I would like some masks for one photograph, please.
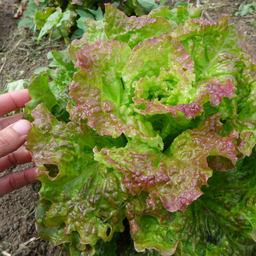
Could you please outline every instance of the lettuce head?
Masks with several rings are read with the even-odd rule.
[[[33,160],[39,171],[38,178],[42,183],[36,216],[39,235],[55,245],[61,245],[71,255],[187,255],[223,255],[227,256],[256,255],[256,152],[254,148],[256,140],[256,62],[252,55],[252,50],[243,34],[228,24],[228,16],[222,15],[218,22],[199,19],[200,10],[184,6],[173,9],[162,7],[152,11],[145,17],[128,17],[114,6],[107,3],[105,19],[97,21],[87,18],[86,23],[88,30],[81,39],[72,41],[68,52],[53,52],[54,61],[50,65],[56,69],[49,69],[32,78],[29,89],[32,100],[27,104],[28,113],[33,122],[33,127],[29,133],[27,147],[33,153]]]

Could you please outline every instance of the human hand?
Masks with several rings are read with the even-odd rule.
[[[21,120],[24,113],[21,113],[16,115],[0,119],[0,172],[4,171],[12,166],[29,162],[31,162],[32,157],[30,152],[26,150],[24,146],[22,146],[26,140],[28,131],[30,130],[31,126],[30,122],[26,120]],[[37,182],[35,178],[37,172],[37,168],[33,167],[19,172],[10,173],[0,178],[0,197],[16,189],[20,188],[29,184]],[[10,112],[24,107],[26,102],[30,101],[30,97],[28,93],[28,90],[24,89],[25,90],[20,90],[0,95],[0,117]]]

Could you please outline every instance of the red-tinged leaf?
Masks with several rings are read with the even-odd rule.
[[[193,64],[193,62],[190,58],[190,55],[186,53],[185,49],[178,41],[174,40],[169,35],[162,35],[158,38],[154,37],[144,41],[139,44],[134,48],[130,58],[122,72],[125,86],[125,94],[124,102],[129,101],[134,95],[134,90],[142,90],[140,95],[137,97],[142,98],[145,91],[146,93],[144,99],[151,98],[151,100],[160,98],[164,101],[168,101],[170,106],[190,102],[193,95],[192,83],[195,79]],[[145,83],[144,85],[140,82]]]
[[[94,45],[87,45],[77,53],[77,61],[76,66],[81,70],[74,75],[74,80],[70,87],[70,97],[77,102],[75,109],[71,113],[71,119],[73,120],[77,118],[88,119],[88,125],[94,129],[97,129],[99,134],[113,135],[111,136],[116,137],[122,134],[124,129],[123,124],[119,118],[117,118],[113,112],[120,104],[123,89],[120,75],[120,71],[124,65],[129,56],[130,49],[126,44],[122,44],[117,41],[109,40],[98,40]]]
[[[147,114],[151,115],[156,114],[170,114],[180,123],[183,117],[179,115],[179,111],[184,114],[187,119],[194,118],[202,113],[203,109],[202,105],[209,101],[212,106],[216,106],[220,104],[223,98],[226,97],[230,99],[234,96],[234,86],[229,80],[224,84],[214,77],[211,81],[203,82],[197,87],[197,92],[194,98],[197,100],[187,104],[180,104],[173,106],[162,103],[170,101],[170,97],[178,91],[176,91],[167,93],[166,99],[159,100],[155,99],[151,101],[147,100],[149,93],[149,89],[157,89],[155,79],[150,79],[144,78],[139,81],[136,85],[135,97],[133,99],[137,106],[135,106],[135,110],[144,115]],[[161,96],[165,93],[160,92]]]
[[[247,38],[240,32],[234,29],[234,25],[228,25],[228,15],[222,15],[218,22],[198,19],[193,19],[189,21],[183,26],[180,26],[170,34],[174,39],[179,41],[184,46],[194,62],[195,73],[198,81],[207,81],[215,77],[224,83],[229,79],[235,87],[236,101],[240,100],[248,96],[249,90],[249,86],[255,79],[255,75],[250,70],[255,70],[255,61],[252,57],[252,48],[248,43]]]
[[[78,176],[81,172],[81,169],[75,165],[76,159],[76,155],[81,153],[82,150],[83,157],[85,162],[93,162],[93,156],[90,151],[96,145],[93,136],[92,130],[85,124],[71,122],[67,124],[64,122],[60,122],[52,115],[44,104],[40,104],[32,111],[32,115],[35,120],[33,123],[33,127],[28,134],[28,138],[27,149],[33,153],[33,162],[40,170],[39,175],[42,182],[59,185],[60,184],[69,177],[71,179]],[[73,164],[74,168],[73,173],[69,172],[68,166]],[[77,138],[77,143],[72,142],[74,138]]]
[[[121,71],[125,64],[130,54],[130,49],[127,44],[112,40],[101,39],[92,45],[87,45],[77,53],[77,61],[76,66],[81,70],[74,74],[74,79],[70,87],[70,96],[78,104],[74,107],[70,106],[69,112],[71,116],[71,120],[78,120],[83,119],[88,120],[87,125],[96,130],[101,135],[111,135],[114,139],[123,133],[129,137],[137,137],[153,146],[163,148],[162,140],[158,134],[151,128],[151,124],[141,116],[133,115],[130,110],[126,110],[125,107],[119,108],[122,98],[123,91],[124,91],[121,78]]]
[[[72,59],[72,60],[76,61],[77,60],[76,57],[77,52],[82,49],[85,45],[92,44],[94,44],[97,40],[106,38],[105,37],[105,34],[103,30],[104,28],[105,23],[102,21],[98,21],[98,22],[90,18],[87,18],[85,22],[85,23],[88,28],[88,29],[83,35],[81,39],[76,39],[72,41],[69,47],[69,52]]]
[[[237,145],[237,149],[242,153],[243,157],[246,156],[250,156],[252,152],[253,147],[256,145],[256,122],[244,120],[234,119],[232,119],[227,121],[224,127],[223,132],[224,133],[226,133],[225,130],[229,131],[231,129],[235,129],[238,133]]]
[[[33,110],[32,115],[35,120],[33,126],[28,135],[28,142],[27,149],[32,152],[35,165],[39,168],[39,173],[37,177],[43,184],[40,190],[41,202],[46,208],[38,221],[38,225],[43,237],[47,237],[46,230],[53,233],[51,239],[55,239],[55,244],[72,241],[73,231],[79,232],[79,240],[83,247],[87,244],[94,245],[99,240],[109,241],[115,232],[122,232],[124,228],[122,222],[125,217],[125,209],[121,207],[122,203],[129,198],[129,192],[122,183],[123,176],[120,172],[115,174],[112,170],[94,161],[92,148],[97,145],[97,137],[89,127],[84,123],[71,122],[67,123],[58,121],[42,103]],[[109,143],[110,147],[114,146]]]
[[[106,165],[122,172],[125,176],[123,182],[133,195],[138,195],[143,191],[149,192],[150,199],[146,201],[149,205],[153,206],[158,198],[160,198],[166,209],[172,212],[179,210],[184,211],[188,205],[202,195],[202,191],[200,189],[203,185],[207,185],[207,180],[212,174],[212,170],[208,167],[207,160],[207,156],[221,156],[227,158],[234,165],[236,162],[236,149],[233,142],[237,135],[236,131],[231,132],[227,137],[220,136],[217,132],[221,128],[220,115],[215,115],[206,119],[202,125],[195,129],[185,131],[174,140],[167,155],[159,152],[155,149],[153,149],[144,144],[137,146],[135,142],[130,141],[125,148],[111,149],[103,149],[99,152],[94,148],[96,160]]]
[[[139,17],[131,16],[133,17],[128,17],[114,6],[110,4],[105,4],[106,20],[106,24],[104,28],[104,32],[109,39],[113,39],[121,42],[125,42],[132,48],[141,42],[149,38],[153,37],[157,37],[164,34],[170,34],[173,29],[171,23],[162,17],[158,17],[152,18],[151,13],[146,16]]]
[[[210,101],[210,104],[215,107],[216,106],[220,104],[222,100],[222,98],[226,97],[230,99],[234,96],[234,92],[235,88],[233,84],[232,84],[230,80],[227,80],[225,84],[221,82],[218,79],[214,78],[211,80],[206,82],[202,82],[197,88],[200,92],[198,93],[198,97],[200,97],[201,103],[200,101],[201,104],[207,102],[205,101]]]

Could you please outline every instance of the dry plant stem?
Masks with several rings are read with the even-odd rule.
[[[17,11],[13,17],[14,19],[15,17],[15,19],[20,17],[23,13],[23,11],[25,8],[28,1],[24,1],[22,2],[21,3],[21,4]]]
[[[28,1],[23,1],[22,0],[21,5],[24,10],[26,7],[26,5]]]
[[[7,57],[7,53],[4,58],[4,61],[0,69],[0,75],[2,71],[6,62]],[[14,49],[16,49],[19,44],[24,38],[23,38],[18,41],[18,42],[13,48],[10,52],[10,55],[12,53]]]
[[[211,18],[206,10],[204,10],[203,13],[206,18],[211,21],[213,21],[213,19]]]
[[[52,42],[53,42],[59,39],[58,37],[57,39],[55,39],[44,44],[36,49],[32,51],[26,56],[25,57],[24,61],[21,63],[25,63],[26,62],[28,57],[32,54],[42,49],[46,46]]]
[[[15,39],[17,35],[22,34],[22,32],[17,32],[15,33],[14,34],[14,35],[9,37],[8,39],[11,38],[11,39],[7,46],[3,48],[3,52],[6,52],[11,44],[12,44]],[[21,40],[19,40],[19,41],[12,49],[10,52],[11,53],[17,46],[20,42],[21,41],[25,38],[25,34]]]
[[[22,246],[23,248],[23,246],[27,248],[30,248],[26,246],[28,245],[28,244],[32,242],[36,241],[40,239],[40,237],[32,237],[32,238],[25,242],[19,245]]]
[[[6,256],[10,256],[12,255],[5,251],[0,252],[2,253],[2,255]]]
[[[6,62],[6,55],[4,58],[4,61],[0,69],[0,75],[2,71]]]
[[[22,7],[20,7],[12,18],[16,19],[16,18],[20,17],[23,13]]]

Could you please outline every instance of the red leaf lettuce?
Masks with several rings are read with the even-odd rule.
[[[54,53],[56,71],[49,70],[33,78],[29,90],[32,99],[27,106],[33,122],[33,127],[29,133],[27,147],[33,154],[34,162],[39,169],[38,178],[42,183],[37,214],[37,225],[39,233],[45,240],[50,240],[56,245],[60,244],[72,255],[115,255],[120,251],[125,255],[254,255],[256,234],[255,194],[256,184],[255,167],[256,119],[255,108],[256,62],[252,56],[252,50],[243,35],[228,23],[228,16],[222,16],[218,22],[196,19],[201,12],[184,6],[171,10],[164,6],[142,17],[128,17],[112,5],[106,4],[106,21],[85,21],[89,29],[80,40],[73,41],[69,49],[71,60],[67,53]],[[131,236],[125,236],[129,226]]]

